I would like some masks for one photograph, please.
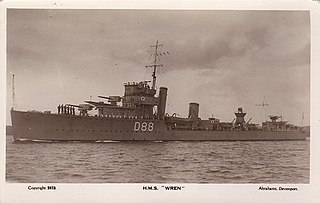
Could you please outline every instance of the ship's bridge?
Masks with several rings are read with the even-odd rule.
[[[125,88],[125,92],[124,96],[142,95],[147,96],[154,96],[156,94],[156,90],[151,88],[148,84],[148,83],[152,81],[143,81],[139,82],[130,82],[124,83]]]
[[[151,81],[144,81],[140,82],[132,82],[124,83],[125,91],[123,99],[123,106],[126,107],[132,107],[143,106],[149,109],[158,104],[158,100],[154,95],[156,94],[156,90],[151,88],[148,84]]]

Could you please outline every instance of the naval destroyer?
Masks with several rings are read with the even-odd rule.
[[[263,122],[262,125],[258,124],[250,123],[250,119],[246,121],[245,118],[246,114],[241,107],[236,108],[235,117],[232,122],[223,122],[216,118],[203,119],[199,117],[199,104],[194,102],[189,103],[189,113],[188,117],[181,117],[176,114],[170,115],[166,113],[167,94],[168,88],[164,87],[156,88],[156,72],[157,68],[163,66],[158,61],[160,44],[157,42],[153,45],[154,51],[153,55],[154,59],[152,65],[146,66],[152,68],[152,81],[130,82],[124,83],[124,96],[100,96],[98,97],[107,100],[104,102],[91,100],[79,105],[69,104],[58,105],[57,112],[46,111],[42,112],[38,111],[20,111],[12,108],[11,113],[14,141],[89,141],[98,142],[121,141],[260,141],[283,140],[306,140],[307,134],[301,127],[294,125],[282,120],[282,116],[270,116],[270,121]],[[93,109],[97,110],[95,116],[90,113]]]

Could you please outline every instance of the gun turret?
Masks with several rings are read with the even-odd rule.
[[[276,123],[279,118],[283,119],[282,118],[282,116],[279,116],[269,115],[269,117],[271,120],[271,121],[275,123],[275,121]]]
[[[95,107],[89,104],[81,104],[77,105],[71,104],[66,104],[66,106],[70,106],[78,108],[78,110],[91,110]]]
[[[111,105],[116,106],[117,104],[117,102],[121,102],[122,98],[121,96],[98,96],[99,98],[108,99],[108,101]]]
[[[71,104],[66,104],[66,106],[73,107],[79,108],[78,109],[80,113],[80,115],[84,115],[84,116],[88,115],[88,111],[92,110],[94,107],[93,105],[89,104],[81,104],[77,105]]]

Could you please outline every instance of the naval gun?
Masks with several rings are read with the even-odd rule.
[[[94,106],[93,106],[89,104],[81,104],[77,105],[71,104],[67,104],[67,106],[75,107],[78,108],[78,109],[80,113],[80,115],[87,116],[88,116],[88,111],[93,110]]]
[[[283,131],[294,128],[293,127],[292,124],[287,124],[287,121],[283,121],[283,117],[281,116],[270,115],[267,117],[269,117],[271,121],[266,121],[262,123],[262,127],[264,130],[271,131]],[[279,122],[278,119],[281,119]]]
[[[120,96],[98,96],[98,97],[103,99],[107,99],[110,104],[114,106],[116,106],[118,102],[122,102],[120,101],[124,98]]]
[[[271,122],[276,123],[279,118],[281,118],[281,122],[283,117],[282,116],[278,116],[270,115],[268,117],[270,118]]]

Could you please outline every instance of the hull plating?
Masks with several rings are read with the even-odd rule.
[[[306,140],[307,133],[302,131],[217,131],[200,131],[168,130],[164,120],[152,119],[117,118],[95,117],[72,115],[48,114],[33,112],[11,111],[14,140],[49,141],[91,141],[100,142],[123,141],[138,141],[142,140],[151,141],[247,141],[298,140]]]

